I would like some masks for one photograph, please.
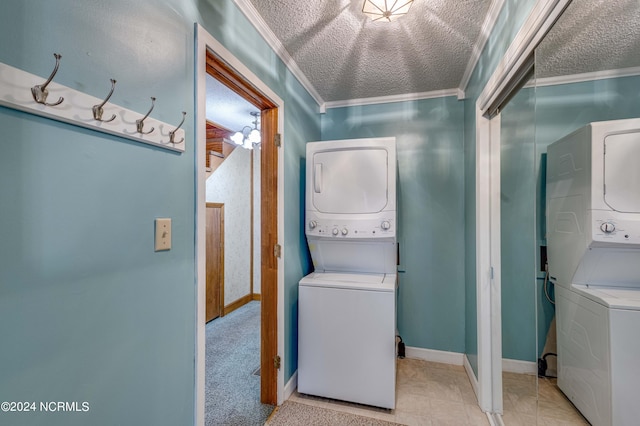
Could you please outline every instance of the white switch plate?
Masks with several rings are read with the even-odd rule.
[[[171,218],[155,218],[155,251],[162,251],[171,249]]]

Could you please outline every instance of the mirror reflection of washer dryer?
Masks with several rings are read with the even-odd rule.
[[[638,399],[640,392],[640,331],[640,170],[640,119],[592,123],[551,144],[547,150],[547,234],[549,274],[555,284],[558,350],[558,386],[590,422],[597,425],[616,425],[637,424],[640,414]]]

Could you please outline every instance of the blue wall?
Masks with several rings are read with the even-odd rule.
[[[397,137],[398,180],[398,239],[400,246],[398,328],[406,344],[415,347],[457,352],[464,352],[464,282],[463,127],[463,104],[452,97],[375,105],[329,109],[322,119],[322,140],[393,136]]]
[[[132,424],[183,425],[194,423],[195,349],[195,305],[194,72],[194,22],[199,22],[284,100],[285,217],[286,339],[285,379],[296,369],[295,290],[298,280],[309,269],[306,248],[301,239],[300,165],[306,141],[320,138],[320,121],[316,105],[230,0],[97,1],[5,1],[0,19],[0,61],[45,77],[53,66],[53,51],[63,55],[56,81],[101,98],[109,86],[109,77],[119,80],[111,102],[145,114],[151,95],[158,98],[152,117],[169,123],[179,121],[181,111],[187,111],[185,153],[175,153],[0,107],[0,119],[5,136],[0,139],[0,279],[0,401],[88,401],[90,408],[87,413],[1,413],[3,424],[92,425]],[[173,244],[171,252],[153,252],[154,218],[173,218]]]
[[[194,271],[194,146],[192,121],[185,123],[187,152],[178,154],[0,107],[0,124],[5,131],[0,143],[0,336],[0,401],[87,401],[90,411],[82,413],[0,413],[0,423],[15,425],[160,424],[165,425],[188,424],[194,421],[195,278]],[[180,5],[142,2],[81,2],[5,1],[0,19],[0,61],[45,77],[53,67],[53,51],[63,55],[56,81],[95,96],[103,96],[112,77],[119,81],[112,102],[143,113],[149,108],[149,96],[158,96],[153,116],[165,122],[175,122],[183,109],[193,118],[193,24],[179,16]],[[172,250],[154,253],[154,218],[172,217]]]

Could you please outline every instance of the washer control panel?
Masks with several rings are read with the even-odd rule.
[[[381,219],[353,219],[349,220],[321,219],[308,219],[305,227],[307,236],[308,235],[337,238],[351,238],[355,239],[388,237],[395,236],[396,230],[395,218],[391,217],[386,217]]]

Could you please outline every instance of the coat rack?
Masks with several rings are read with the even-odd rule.
[[[0,62],[0,105],[105,133],[179,152],[185,152],[184,130],[180,128],[184,122],[186,112],[182,111],[182,121],[174,125],[167,124],[150,117],[155,105],[156,98],[151,96],[151,109],[145,114],[129,110],[108,102],[115,90],[116,80],[111,79],[111,88],[106,98],[100,99],[57,83],[53,80],[61,66],[61,55],[55,53],[55,66],[49,77],[42,84],[43,78]],[[47,100],[50,94],[52,101]]]

